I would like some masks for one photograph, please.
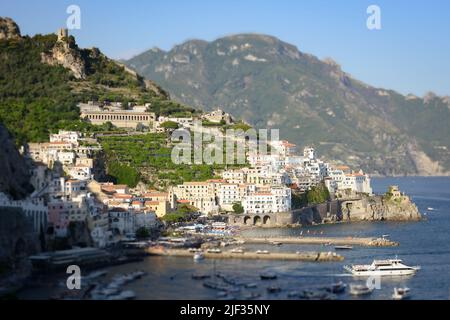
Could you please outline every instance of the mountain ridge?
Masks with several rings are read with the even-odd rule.
[[[343,70],[337,62],[330,58],[320,59],[312,54],[300,52],[296,46],[267,35],[248,33],[229,35],[209,42],[196,40],[184,42],[167,51],[151,49],[124,62],[128,66],[146,77],[153,79],[170,92],[173,99],[204,110],[211,110],[219,107],[259,128],[280,128],[281,137],[291,140],[300,146],[313,145],[329,159],[336,159],[341,163],[357,167],[376,175],[450,175],[450,131],[446,123],[450,123],[450,98],[430,93],[423,97],[404,95],[393,90],[375,87],[354,78]]]

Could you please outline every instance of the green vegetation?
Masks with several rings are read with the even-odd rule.
[[[240,214],[244,213],[244,209],[241,203],[234,203],[232,207],[235,214]]]
[[[140,180],[140,174],[137,169],[128,165],[126,165],[116,162],[112,161],[108,162],[107,169],[108,174],[115,179],[115,183],[120,184],[125,184],[131,187],[136,187]]]
[[[145,239],[150,237],[150,232],[148,228],[144,227],[140,227],[140,228],[136,230],[136,238],[139,239]]]
[[[171,121],[168,121],[161,123],[160,127],[167,129],[174,129],[172,130],[178,129],[179,126],[177,122]]]
[[[173,223],[185,221],[186,217],[185,214],[177,212],[171,212],[173,213],[168,213],[162,217],[162,220],[169,223]]]
[[[130,186],[135,186],[139,180],[149,185],[159,188],[165,189],[167,186],[181,184],[187,181],[205,181],[209,179],[219,178],[214,173],[225,168],[225,164],[215,164],[211,165],[205,164],[176,164],[172,161],[171,156],[173,145],[169,140],[169,135],[166,133],[149,133],[147,134],[128,136],[117,136],[103,137],[99,138],[100,143],[105,153],[107,162],[108,174],[114,178],[119,183],[124,183]],[[191,153],[191,160],[193,161],[194,152]],[[204,147],[209,143],[204,142]],[[225,147],[223,151],[225,153]]]
[[[330,194],[327,188],[324,183],[321,183],[313,187],[309,190],[305,192],[300,194],[294,192],[291,199],[292,203],[292,209],[296,209],[310,205],[323,203],[330,200]]]
[[[309,205],[310,204],[317,204],[325,202],[329,200],[330,196],[328,188],[326,187],[324,183],[321,183],[316,186],[311,187],[311,189],[306,192],[306,197]]]
[[[192,214],[198,212],[198,209],[190,205],[183,204],[183,205],[178,206],[178,209],[174,212],[167,213],[166,215],[162,217],[162,220],[166,222],[171,223],[186,221],[190,220],[192,218]]]
[[[48,140],[49,133],[62,129],[74,129],[82,131],[111,131],[111,127],[98,127],[79,120],[79,110],[76,104],[90,100],[101,101],[107,100],[114,101],[143,103],[147,102],[151,103],[151,110],[164,115],[180,114],[191,115],[195,110],[169,100],[167,93],[155,85],[151,89],[147,89],[145,82],[140,76],[127,72],[124,67],[109,59],[96,48],[90,49],[79,49],[72,36],[67,39],[69,48],[67,52],[84,64],[87,79],[76,79],[69,70],[61,66],[52,66],[42,62],[42,54],[50,55],[53,49],[64,50],[62,43],[58,43],[56,34],[40,35],[18,39],[0,40],[0,120],[15,137],[17,145],[26,142],[43,142]]]

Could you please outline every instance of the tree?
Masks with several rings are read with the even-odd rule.
[[[325,202],[329,200],[330,196],[328,189],[325,185],[324,183],[321,183],[316,186],[312,187],[311,188],[307,193],[306,195],[308,204],[317,204]]]
[[[144,227],[140,227],[140,228],[136,230],[136,238],[138,239],[142,239],[149,238],[150,236],[150,232],[148,228]]]
[[[184,221],[186,219],[186,215],[184,213],[176,212],[171,212],[173,213],[168,213],[162,217],[162,220],[169,223],[172,223]]]
[[[161,122],[160,127],[167,129],[171,129],[174,130],[178,129],[179,126],[177,122],[171,121],[166,121],[162,123]]]
[[[240,204],[242,203],[234,203],[232,207],[235,214],[240,214],[244,213],[244,209],[242,205]]]

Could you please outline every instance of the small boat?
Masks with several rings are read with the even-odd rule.
[[[326,291],[336,294],[344,293],[347,286],[347,285],[341,281],[338,282],[333,284],[330,287],[326,288]]]
[[[210,275],[204,274],[192,274],[191,278],[195,280],[203,280],[211,277]]]
[[[221,250],[217,248],[212,248],[214,249],[208,249],[207,252],[210,253],[219,253],[223,252]]]
[[[244,250],[241,248],[237,248],[230,250],[231,253],[235,253],[242,254],[244,253]]]
[[[272,245],[277,246],[281,246],[282,244],[282,243],[277,241],[273,241],[272,244]]]
[[[316,294],[314,291],[308,290],[304,290],[297,296],[302,299],[307,299],[307,300],[315,298]]]
[[[416,271],[420,270],[420,266],[415,266],[411,267],[406,265],[402,263],[402,260],[398,259],[390,259],[386,260],[374,260],[371,265],[360,265],[344,266],[345,271],[346,270],[355,276],[395,276],[412,275],[416,273]]]
[[[335,246],[334,249],[337,250],[352,250],[353,248],[353,246],[347,245],[343,245],[339,246]]]
[[[217,298],[223,298],[227,296],[229,294],[225,291],[220,291],[216,294]]]
[[[435,211],[435,209],[431,207],[428,207],[427,210],[430,211]]]
[[[353,295],[367,295],[372,293],[373,289],[374,288],[370,288],[366,285],[362,284],[350,284],[350,294]]]
[[[202,252],[198,252],[196,253],[195,253],[193,257],[194,261],[199,261],[204,259],[205,257],[203,253]]]
[[[213,281],[205,281],[203,284],[204,287],[211,289],[213,289],[221,291],[228,291],[230,288],[227,286],[219,282]]]
[[[280,287],[276,286],[270,286],[272,287],[268,287],[267,290],[270,293],[277,293],[281,292],[282,289]]]
[[[404,288],[394,288],[394,292],[392,296],[392,299],[397,300],[402,300],[410,298],[409,291],[410,293],[410,289],[406,287]]]
[[[257,249],[256,254],[268,254],[271,253],[267,250],[258,250]]]
[[[244,287],[249,289],[256,288],[257,288],[257,284],[255,283],[247,283],[249,284],[245,284]]]
[[[261,281],[262,280],[272,280],[277,279],[277,275],[275,273],[268,272],[260,274]]]
[[[130,290],[127,290],[123,291],[123,292],[119,294],[119,297],[123,300],[129,300],[134,299],[136,298],[136,294],[132,291]]]

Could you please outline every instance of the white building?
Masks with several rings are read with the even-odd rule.
[[[244,208],[245,213],[260,214],[268,213],[287,212],[291,210],[291,190],[286,187],[279,186],[275,187],[272,187],[270,191],[260,192],[255,192],[248,195],[243,198],[242,204]]]
[[[109,217],[110,227],[114,235],[119,235],[124,236],[131,233],[135,232],[135,214],[126,209],[122,208],[113,208],[109,210]]]
[[[56,134],[50,134],[50,142],[65,142],[70,143],[76,146],[78,146],[79,145],[78,140],[80,138],[80,134],[78,132],[74,131],[70,131],[58,130],[60,131]]]

